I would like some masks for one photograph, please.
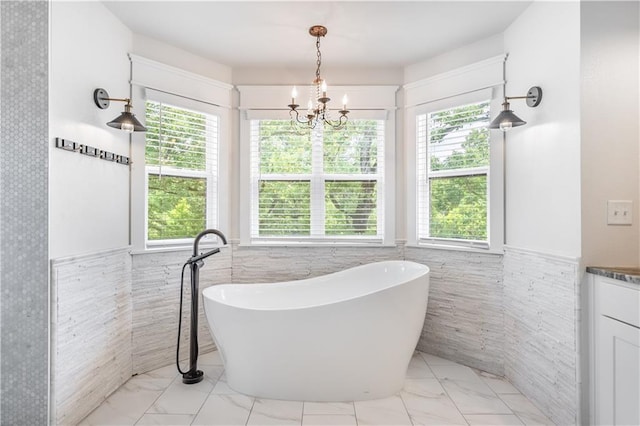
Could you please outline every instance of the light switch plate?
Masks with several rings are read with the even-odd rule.
[[[632,214],[633,206],[633,202],[630,200],[609,200],[607,204],[607,225],[632,225],[633,219]]]

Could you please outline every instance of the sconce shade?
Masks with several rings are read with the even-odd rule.
[[[147,131],[147,127],[143,126],[131,111],[132,107],[130,98],[110,98],[106,90],[101,88],[94,89],[93,98],[96,106],[101,109],[105,109],[109,107],[111,101],[125,102],[124,112],[123,112],[115,119],[107,123],[108,126],[125,131],[130,133],[135,132],[143,132]]]
[[[526,122],[514,114],[512,110],[506,109],[501,111],[499,115],[489,124],[488,128],[493,129],[500,129],[502,130],[524,125]]]
[[[530,107],[536,107],[540,104],[542,96],[542,89],[538,86],[532,86],[529,90],[526,96],[508,97],[504,97],[503,109],[495,119],[488,126],[489,129],[499,129],[505,132],[509,131],[511,128],[523,125],[527,123],[514,114],[510,108],[509,99],[526,99],[526,104]]]
[[[108,126],[119,129],[131,132],[136,132],[140,131],[142,132],[147,131],[147,128],[140,123],[137,119],[134,114],[126,110],[118,116],[118,117],[111,121],[107,123]]]

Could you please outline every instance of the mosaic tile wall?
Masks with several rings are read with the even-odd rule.
[[[1,291],[0,308],[0,352],[0,423],[10,425],[42,425],[48,422],[48,231],[48,5],[45,1],[0,1],[0,63],[2,111],[0,115],[0,284]]]

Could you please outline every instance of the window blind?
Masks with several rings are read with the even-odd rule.
[[[219,126],[219,116],[154,101],[146,101],[146,125],[148,129],[146,136],[145,156],[147,180],[147,241],[192,238],[202,230],[216,224]]]
[[[384,120],[351,120],[348,128],[338,131],[321,127],[302,134],[297,133],[288,120],[269,120],[263,119],[250,121],[252,200],[252,217],[251,236],[254,240],[263,238],[296,240],[327,239],[339,240],[352,239],[381,239],[384,231],[383,186],[384,170]]]

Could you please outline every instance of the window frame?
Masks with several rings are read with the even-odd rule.
[[[150,101],[207,115],[216,119],[215,140],[211,141],[207,138],[206,145],[206,166],[205,170],[184,169],[168,166],[147,165],[145,156],[145,183],[144,232],[145,248],[177,247],[190,245],[194,238],[182,238],[149,240],[148,236],[149,214],[148,205],[149,175],[157,175],[190,178],[204,178],[206,183],[205,204],[206,208],[205,215],[206,228],[217,228],[219,212],[219,192],[218,187],[220,180],[219,166],[220,162],[221,128],[221,120],[220,111],[213,106],[194,101],[188,101],[176,96],[153,93],[145,100],[145,104]],[[208,132],[206,137],[212,136]],[[212,164],[213,160],[218,164]]]
[[[418,245],[431,245],[435,246],[444,245],[488,249],[490,245],[490,220],[491,214],[489,202],[491,195],[490,177],[491,173],[490,162],[484,166],[449,169],[431,171],[429,115],[431,114],[455,108],[486,102],[491,106],[491,93],[487,90],[472,95],[460,96],[453,97],[445,102],[438,102],[418,109],[415,114],[416,136],[416,162],[418,197],[417,203],[418,229],[417,241]],[[436,237],[430,235],[431,196],[431,183],[432,179],[459,177],[486,176],[487,222],[487,241],[456,238]],[[424,115],[424,139],[418,139],[421,133],[419,118]],[[491,159],[491,132],[489,132],[489,155]],[[488,99],[482,99],[485,95]]]
[[[503,252],[504,242],[504,136],[502,132],[490,131],[490,154],[487,181],[488,196],[487,201],[488,220],[487,225],[487,242],[439,238],[421,238],[420,225],[420,203],[418,150],[417,141],[418,136],[416,119],[419,115],[482,101],[490,100],[490,111],[499,111],[503,93],[502,86],[504,82],[502,70],[506,55],[500,55],[495,57],[422,80],[405,85],[405,119],[404,123],[405,145],[404,150],[405,160],[406,206],[405,217],[407,233],[407,246],[499,254]]]
[[[240,93],[240,210],[239,214],[240,246],[356,246],[389,247],[395,246],[396,216],[395,172],[396,154],[396,93],[399,86],[330,86],[331,93],[346,93],[350,100],[349,119],[384,119],[384,163],[385,167],[383,185],[379,190],[384,201],[384,237],[376,240],[335,236],[328,238],[314,239],[310,237],[279,239],[254,239],[251,235],[251,201],[252,195],[250,154],[251,150],[251,119],[290,119],[288,111],[282,109],[282,102],[290,97],[291,86],[236,86]]]
[[[386,170],[385,157],[386,135],[386,120],[369,118],[379,122],[383,127],[384,138],[377,150],[377,160],[382,169],[374,174],[352,173],[329,173],[324,170],[324,147],[323,130],[317,129],[312,130],[311,143],[311,168],[309,173],[287,173],[251,174],[251,239],[253,243],[259,244],[277,242],[351,243],[360,244],[364,243],[379,244],[383,243],[385,232],[385,218],[384,187]],[[308,182],[310,189],[310,231],[309,236],[259,236],[259,196],[258,189],[261,181],[292,182]],[[377,215],[377,235],[350,235],[344,236],[327,234],[325,229],[326,221],[326,183],[331,182],[360,182],[363,181],[376,181],[376,211],[383,213]],[[251,119],[249,123],[251,134],[255,135],[255,127],[260,119]],[[255,156],[252,150],[251,155],[251,171],[260,165],[254,164]],[[250,138],[251,149],[260,149],[254,146],[257,142]],[[380,134],[379,128],[376,135]]]

